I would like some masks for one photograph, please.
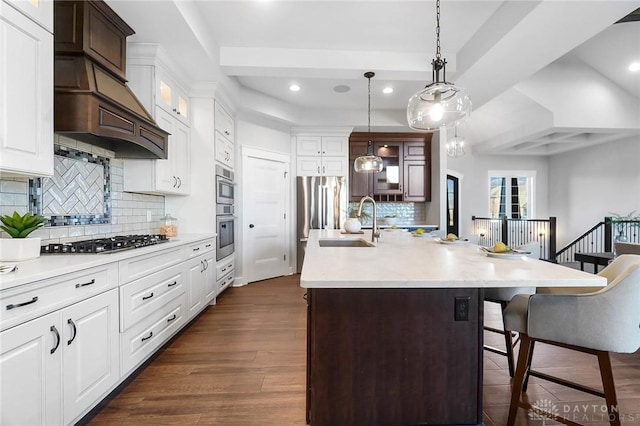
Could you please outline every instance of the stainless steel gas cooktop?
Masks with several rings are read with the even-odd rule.
[[[42,246],[41,251],[42,254],[91,254],[108,253],[139,248],[162,243],[169,241],[165,235],[127,235],[123,236],[117,236],[105,238],[100,238],[80,241],[67,243],[54,243]]]

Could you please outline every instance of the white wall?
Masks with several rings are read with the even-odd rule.
[[[549,218],[548,187],[548,158],[535,156],[482,156],[467,152],[464,156],[456,159],[446,158],[446,168],[463,176],[459,184],[460,196],[460,236],[470,235],[473,230],[472,216],[489,217],[489,189],[488,170],[523,170],[536,172],[535,187],[535,219]]]
[[[295,162],[295,153],[291,143],[291,135],[289,129],[273,122],[252,117],[251,122],[241,118],[236,118],[236,143],[235,156],[236,160],[235,177],[239,195],[243,194],[242,169],[242,145],[290,155],[291,163],[291,174],[293,174]],[[242,258],[244,231],[241,226],[243,222],[242,212],[244,207],[242,197],[236,201],[235,207],[238,218],[236,225],[235,257],[236,261],[235,275],[237,282],[233,285],[242,285],[247,283],[243,271]],[[290,267],[295,272],[295,232],[291,232],[293,240],[289,243],[289,252],[287,257],[290,262]],[[295,212],[291,206],[295,203],[290,203],[288,215],[291,220],[290,229],[294,229]],[[294,185],[291,186],[290,200],[294,200]]]
[[[558,217],[558,248],[561,248],[602,220],[612,212],[626,214],[633,210],[640,211],[640,138],[636,136],[624,140],[612,142],[566,153],[551,157],[549,167],[549,214]]]

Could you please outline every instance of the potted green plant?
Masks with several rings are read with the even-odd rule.
[[[39,257],[41,239],[38,237],[27,238],[32,232],[44,225],[45,218],[28,212],[21,216],[18,212],[14,212],[13,215],[4,215],[0,217],[1,222],[0,229],[4,230],[11,238],[4,238],[0,239],[0,260],[5,261],[19,261],[31,259]]]
[[[354,207],[350,207],[348,211],[349,218],[345,221],[344,226],[345,231],[352,233],[359,233],[361,229],[362,223],[364,221],[371,218],[371,215],[367,212],[363,210],[360,217],[356,214],[358,213],[358,209]]]

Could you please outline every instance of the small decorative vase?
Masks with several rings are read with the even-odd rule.
[[[361,229],[361,222],[356,218],[350,218],[345,221],[344,226],[346,232],[352,233],[356,233],[360,231]]]
[[[38,258],[40,255],[40,251],[41,237],[34,237],[32,238],[4,238],[0,239],[0,261],[21,261]]]

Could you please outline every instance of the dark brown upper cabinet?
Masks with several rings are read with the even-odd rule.
[[[430,161],[431,143],[431,134],[401,133],[371,133],[372,153],[382,158],[384,166],[383,172],[370,174],[364,173],[356,173],[353,169],[354,159],[367,153],[367,143],[369,139],[369,134],[364,132],[353,132],[350,137],[349,147],[350,177],[350,201],[357,201],[366,195],[370,195],[377,201],[403,202],[401,201],[419,202],[430,201],[431,171]]]

